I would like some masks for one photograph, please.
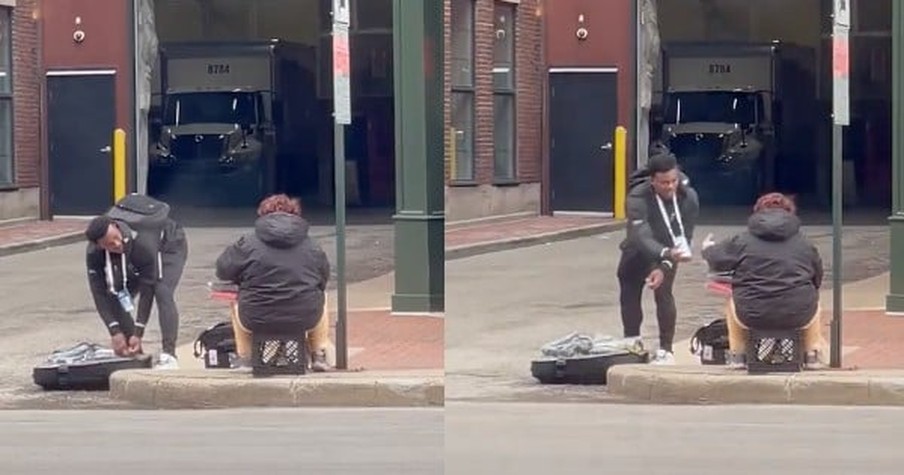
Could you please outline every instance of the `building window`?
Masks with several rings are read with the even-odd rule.
[[[12,69],[11,8],[0,7],[0,186],[13,184],[13,149],[12,145],[13,133],[12,85]]]
[[[494,60],[493,68],[494,98],[494,179],[501,181],[512,181],[516,178],[515,161],[515,100],[515,25],[515,4],[499,1],[495,2]]]
[[[450,157],[452,168],[451,177],[453,181],[473,181],[475,177],[474,166],[474,119],[475,115],[474,68],[474,44],[475,4],[474,0],[451,0],[451,76],[452,122],[451,139],[455,143]]]

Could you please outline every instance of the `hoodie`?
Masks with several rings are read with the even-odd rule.
[[[237,284],[239,288],[239,313],[242,324],[251,331],[264,331],[281,333],[302,332],[314,327],[320,319],[324,305],[324,294],[330,274],[330,267],[326,256],[321,247],[309,237],[309,225],[303,218],[287,213],[273,213],[259,218],[256,222],[254,232],[243,237],[223,251],[216,262],[216,274],[219,279]]]
[[[802,327],[811,320],[817,309],[823,274],[822,260],[816,248],[800,232],[801,223],[797,216],[782,210],[767,210],[750,215],[745,232],[718,243],[703,251],[702,255],[714,272],[732,272],[733,298],[739,319],[748,327],[762,329],[790,329]]]
[[[667,268],[673,268],[675,264],[665,257],[665,251],[675,246],[667,227],[670,223],[676,236],[678,229],[674,207],[670,199],[665,203],[666,211],[672,217],[671,223],[664,222],[651,183],[650,171],[642,168],[629,177],[629,190],[626,200],[626,235],[619,248],[625,253],[634,256],[641,256],[651,270],[654,266],[663,266]],[[680,172],[676,198],[688,243],[692,241],[699,213],[699,200],[696,192],[691,186],[687,176]]]

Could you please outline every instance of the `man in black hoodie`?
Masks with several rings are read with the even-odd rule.
[[[96,308],[110,335],[114,351],[120,355],[134,355],[142,352],[142,340],[153,304],[156,300],[162,339],[162,350],[156,367],[160,369],[174,369],[179,366],[175,354],[178,331],[179,317],[174,295],[182,275],[187,258],[187,240],[183,229],[178,223],[168,217],[161,220],[159,228],[137,230],[125,220],[116,219],[108,213],[92,219],[85,232],[87,241],[86,258],[89,286]],[[155,203],[168,209],[164,203],[139,195],[132,195],[126,199]],[[133,302],[136,293],[138,297],[137,312]]]
[[[325,332],[311,332],[320,335],[319,340],[309,343],[313,354],[312,367],[315,371],[324,371],[326,367],[325,347],[328,339],[328,320],[324,312],[326,287],[330,276],[329,261],[321,248],[309,235],[309,223],[301,217],[301,207],[299,202],[284,195],[274,195],[264,200],[259,207],[254,233],[244,236],[222,252],[216,263],[216,278],[238,284],[238,314],[234,321],[237,352],[242,360],[247,361],[250,356],[251,337],[254,331],[265,331],[301,335],[320,326]]]
[[[790,199],[779,193],[771,193],[763,196],[757,201],[745,232],[717,243],[709,236],[704,240],[702,255],[714,272],[732,272],[732,296],[726,318],[729,331],[729,365],[739,369],[745,366],[746,335],[749,328],[777,330],[788,329],[803,329],[803,345],[807,355],[806,363],[810,368],[820,365],[819,351],[822,344],[819,320],[819,291],[823,277],[823,265],[817,248],[800,233],[801,222],[796,215],[796,208]]]
[[[659,347],[653,359],[656,364],[674,364],[672,349],[677,316],[677,311],[672,289],[679,262],[691,259],[690,245],[699,211],[697,192],[690,186],[687,178],[679,170],[674,154],[664,152],[650,158],[646,169],[632,177],[631,187],[626,200],[627,225],[626,238],[621,244],[622,253],[617,272],[620,288],[621,315],[626,338],[639,338],[643,319],[642,296],[644,285],[654,290],[659,330]]]

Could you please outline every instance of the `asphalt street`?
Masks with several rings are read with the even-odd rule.
[[[599,387],[541,386],[530,376],[530,361],[538,357],[540,345],[573,332],[621,336],[616,269],[619,256],[618,245],[625,233],[620,232],[450,261],[446,263],[446,306],[445,333],[446,400],[544,401],[608,401],[608,396]],[[722,316],[724,299],[706,292],[706,264],[698,258],[680,268],[675,287],[679,316],[676,342],[688,337],[700,326]],[[888,269],[888,235],[886,226],[846,226],[844,237],[844,280],[858,280],[883,273]],[[817,244],[825,262],[827,286],[831,284],[831,226],[812,226],[804,230]],[[644,304],[646,313],[642,331],[648,348],[657,348],[658,340],[652,293],[647,291]],[[710,231],[718,238],[727,237],[743,228],[736,226],[702,226],[696,232],[695,247]],[[688,352],[688,348],[675,347],[675,352]]]
[[[755,475],[896,475],[902,473],[899,441],[904,434],[904,410],[883,408],[763,406],[715,406],[705,407],[573,404],[471,404],[446,402],[446,475],[514,474],[527,475],[598,473],[625,475],[717,475],[732,474]]]
[[[0,258],[0,289],[4,290],[0,304],[0,407],[64,407],[99,404],[103,399],[102,395],[74,393],[45,394],[31,382],[31,368],[55,349],[67,347],[86,340],[109,345],[109,339],[95,311],[87,286],[84,263],[85,244],[76,244]],[[204,328],[229,318],[223,303],[209,300],[207,283],[215,279],[214,264],[219,252],[250,228],[228,227],[188,227],[189,257],[177,295],[181,315],[179,344],[193,341]],[[347,274],[349,282],[366,280],[392,271],[392,226],[383,224],[350,225],[347,232]],[[313,226],[311,233],[321,244],[331,260],[335,262],[335,234],[332,226]],[[159,352],[159,329],[156,313],[152,313],[145,344],[147,351]]]
[[[291,410],[169,411],[0,411],[0,473],[7,475],[89,475],[112,473],[135,475],[186,474],[235,475],[260,474],[323,474],[426,475],[443,473],[443,414],[441,409],[366,410],[346,409]]]

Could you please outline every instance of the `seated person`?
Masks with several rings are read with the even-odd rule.
[[[726,317],[729,334],[729,365],[734,368],[745,368],[748,328],[767,330],[803,329],[802,344],[806,353],[806,366],[812,368],[819,367],[822,342],[820,323],[819,292],[823,277],[822,261],[817,249],[800,232],[800,223],[794,203],[787,197],[779,193],[770,193],[759,198],[748,221],[747,231],[715,244],[711,235],[704,240],[702,255],[714,272],[732,272],[732,298],[729,303]]]
[[[259,331],[297,335],[308,332],[308,347],[312,354],[312,370],[326,371],[326,349],[329,343],[329,320],[325,310],[325,290],[330,274],[328,259],[320,246],[308,235],[309,225],[301,216],[301,206],[299,201],[282,194],[268,197],[260,203],[254,232],[242,237],[223,252],[216,261],[216,274],[219,279],[238,284],[238,312],[233,312],[233,324],[238,356],[244,363],[250,361],[252,332]]]

